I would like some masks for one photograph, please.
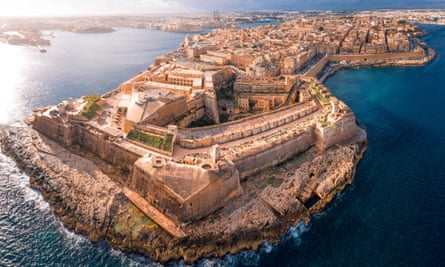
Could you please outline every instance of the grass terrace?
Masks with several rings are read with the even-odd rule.
[[[330,101],[330,97],[323,94],[322,92],[317,85],[313,84],[311,84],[311,88],[316,94],[319,100],[324,104],[328,103]]]
[[[168,134],[164,137],[147,133],[141,132],[134,129],[131,129],[127,135],[127,138],[131,140],[135,141],[150,147],[169,152],[171,152],[173,148],[173,136],[172,134]]]
[[[98,95],[89,95],[84,97],[85,101],[86,99],[86,103],[81,112],[81,115],[85,117],[90,120],[91,119],[96,115],[96,112],[100,110],[100,106],[96,103],[100,100],[100,96]]]

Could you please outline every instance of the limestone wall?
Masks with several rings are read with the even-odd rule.
[[[199,57],[201,61],[205,62],[209,62],[214,63],[220,65],[224,65],[228,63],[228,60],[226,58],[214,55],[207,54],[203,54]]]
[[[34,119],[33,128],[53,140],[57,142],[66,146],[72,145],[73,141],[73,129],[70,124],[66,124],[60,119],[51,119],[45,116],[41,115],[36,115]]]
[[[154,125],[136,125],[134,128],[139,131],[145,132],[148,133],[155,135],[161,136],[165,136],[166,135],[168,131],[167,127],[162,127]]]
[[[253,76],[238,76],[234,83],[234,87],[233,89],[235,94],[243,93],[286,93],[290,91],[295,82],[294,80],[288,80],[288,78],[282,77],[277,77],[259,76],[261,77]]]
[[[230,68],[224,68],[224,69],[214,72],[211,76],[211,81],[213,84],[212,89],[217,91],[218,90],[226,88],[231,84],[235,77],[234,73],[233,72]]]
[[[362,61],[368,62],[372,65],[372,61],[381,60],[399,60],[416,58],[420,58],[425,56],[425,50],[418,48],[413,51],[409,52],[393,53],[387,53],[365,54],[343,55],[332,55],[326,56],[315,65],[311,69],[305,73],[305,75],[315,77],[324,67],[329,61],[337,62],[344,61],[350,62],[357,61]]]
[[[385,60],[394,59],[392,60],[405,59],[423,57],[425,56],[425,51],[422,49],[417,49],[411,52],[391,53],[370,54],[350,55],[330,55],[329,57],[329,61],[362,61]]]
[[[179,129],[177,143],[186,148],[196,148],[225,143],[260,133],[280,126],[296,120],[314,112],[318,109],[312,101],[307,103],[300,103],[267,113],[249,117],[241,120],[215,125],[193,129]]]
[[[187,101],[187,111],[179,121],[175,124],[179,127],[186,127],[192,122],[198,120],[203,117],[206,113],[205,104],[204,99],[205,101],[205,96],[203,95],[198,95],[191,99],[191,100]]]
[[[103,133],[96,130],[88,129],[79,125],[66,124],[61,121],[59,122],[55,119],[51,119],[44,116],[36,115],[35,120],[33,124],[33,128],[55,141],[65,146],[78,145],[83,149],[96,155],[107,162],[116,166],[132,171],[134,162],[143,155],[133,151],[131,151],[109,139],[111,138]]]
[[[306,131],[300,132],[295,132],[291,138],[276,138],[276,140],[271,140],[270,142],[253,147],[239,156],[234,156],[232,159],[240,173],[240,177],[244,178],[257,172],[280,164],[297,154],[302,152],[314,144],[313,132],[313,128],[311,127],[306,129]]]
[[[335,144],[339,143],[352,137],[356,135],[358,130],[354,115],[351,110],[349,113],[344,115],[343,117],[336,121],[331,123],[329,126],[323,126],[318,123],[314,130],[315,138],[315,144],[321,151]]]
[[[177,222],[181,222],[181,218],[180,214],[172,212],[179,209],[179,202],[173,194],[169,194],[169,190],[159,181],[155,179],[148,174],[141,168],[136,165],[134,170],[128,187],[138,193],[152,205],[165,215]]]
[[[330,56],[325,56],[316,64],[308,71],[304,74],[307,76],[309,76],[316,77],[316,76],[324,67],[329,61],[330,60]]]
[[[216,94],[208,93],[205,97],[204,101],[205,107],[205,112],[208,117],[212,119],[215,123],[219,124],[220,122],[218,106]]]
[[[237,170],[233,169],[226,175],[222,175],[221,178],[216,179],[208,185],[184,202],[182,209],[185,220],[197,220],[209,214],[222,207],[229,200],[242,194],[242,189],[240,183],[240,178]]]
[[[187,127],[191,123],[200,119],[206,114],[206,109],[203,107],[196,109],[186,114],[177,124],[178,127]]]
[[[187,104],[184,98],[179,98],[164,105],[158,109],[152,114],[140,123],[145,124],[151,124],[159,126],[165,126],[169,124],[175,124],[176,120],[184,114],[187,110]]]
[[[144,158],[136,162],[134,172],[128,187],[142,195],[149,203],[174,220],[180,222],[199,219],[223,206],[226,201],[242,193],[242,191],[239,180],[239,174],[234,165],[228,161],[219,161],[215,169],[206,170],[198,166],[193,166],[167,161],[157,164],[153,158]],[[175,187],[175,183],[183,184],[182,188]],[[189,188],[194,183],[193,190]]]
[[[90,130],[79,125],[75,125],[73,142],[78,145],[82,148],[98,156],[102,159],[109,163],[122,168],[132,171],[134,162],[143,155],[139,154],[134,151],[131,151],[120,145],[110,140],[102,133],[96,131]],[[124,179],[128,177],[123,177]]]

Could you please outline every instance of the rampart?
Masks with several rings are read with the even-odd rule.
[[[76,125],[74,133],[74,143],[86,150],[97,155],[102,159],[109,163],[122,168],[128,170],[130,174],[133,169],[133,165],[136,160],[145,154],[142,150],[131,149],[113,140],[110,140],[110,136],[100,132],[95,129],[89,129],[84,127],[80,125]],[[125,179],[129,177],[127,177],[121,177]]]
[[[307,76],[309,76],[316,77],[316,76],[325,66],[330,60],[330,56],[326,55],[317,63],[309,70],[304,74]]]
[[[288,78],[282,77],[277,78],[275,77],[258,77],[242,76],[238,76],[234,84],[234,93],[238,94],[243,92],[254,93],[288,93],[291,89],[294,84],[293,80],[289,81]]]
[[[405,62],[408,64],[425,64],[435,56],[426,57],[425,49],[417,48],[410,52],[390,53],[364,54],[342,55],[327,55],[304,74],[308,76],[316,77],[318,73],[320,73],[328,62],[338,62],[345,61],[347,64],[360,63],[360,65],[387,64],[391,63],[391,61],[395,61],[395,64],[399,63],[403,64],[402,60],[418,60],[414,62],[410,61]],[[434,51],[430,52],[434,54]]]
[[[324,150],[331,146],[335,144],[339,144],[343,141],[347,140],[357,134],[358,128],[354,115],[351,111],[347,111],[347,113],[337,120],[333,121],[329,121],[325,124],[321,123],[317,123],[317,127],[315,127],[314,134],[314,138],[316,146],[321,150]]]
[[[179,129],[177,142],[178,142],[180,146],[187,148],[196,148],[210,146],[214,144],[221,144],[236,140],[257,134],[280,126],[291,122],[315,112],[317,110],[317,106],[312,102],[300,103],[275,110],[266,114],[260,114],[236,121],[215,125],[193,129]]]
[[[267,168],[279,165],[292,157],[304,151],[314,144],[313,127],[304,127],[306,128],[286,129],[286,131],[279,132],[256,141],[251,147],[247,146],[243,151],[235,150],[228,156],[236,165],[240,173],[240,178],[245,178],[251,175]]]
[[[167,100],[165,104],[158,108],[157,108],[155,112],[151,114],[147,117],[140,123],[145,124],[152,124],[160,126],[163,126],[174,123],[187,111],[187,104],[185,98],[181,97],[181,98],[171,100],[171,101]]]
[[[226,201],[241,194],[242,192],[238,171],[232,162],[225,160],[219,161],[215,164],[209,163],[204,163],[199,166],[181,164],[154,157],[146,157],[139,160],[135,163],[135,169],[129,187],[138,192],[152,205],[177,222],[196,220],[206,215],[223,206]]]
[[[132,150],[114,141],[114,138],[96,129],[89,129],[79,124],[69,124],[43,116],[36,115],[34,119],[33,128],[53,140],[67,147],[71,147],[73,145],[77,145],[89,152],[93,153],[109,163],[127,170],[131,172],[133,169],[133,165],[136,160],[144,155],[145,153],[136,149]]]
[[[386,60],[397,60],[417,58],[421,58],[425,56],[425,50],[421,49],[414,49],[416,50],[410,52],[392,53],[370,54],[347,55],[329,55],[329,61],[338,62],[343,60],[348,62],[357,61],[363,61]]]
[[[35,116],[33,126],[33,128],[37,130],[41,133],[53,140],[65,146],[69,146],[73,144],[73,126],[70,124],[65,124],[61,118],[54,119],[43,115],[41,116]]]

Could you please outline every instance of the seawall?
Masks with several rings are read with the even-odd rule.
[[[323,196],[314,206],[320,209],[326,206],[336,194],[352,181],[355,168],[366,147],[366,138],[345,146],[340,145],[316,155],[307,154],[305,163],[298,167],[282,171],[274,170],[258,174],[259,179],[247,180],[244,194],[208,217],[192,224],[182,224],[181,229],[188,238],[176,238],[172,237],[148,219],[125,198],[119,185],[102,171],[101,165],[96,165],[86,158],[75,155],[31,129],[9,129],[1,134],[1,142],[4,152],[13,157],[30,176],[32,186],[40,190],[50,203],[65,225],[89,236],[93,241],[104,240],[124,251],[142,254],[161,262],[184,259],[185,263],[191,263],[203,257],[221,257],[229,253],[236,253],[248,249],[256,249],[267,240],[275,244],[288,230],[290,225],[295,225],[302,221],[310,220],[309,216],[314,210],[303,205],[314,193]],[[260,177],[268,177],[273,176],[286,177],[285,182],[277,187],[264,185]]]
[[[34,119],[33,128],[51,139],[68,148],[74,151],[76,150],[76,145],[84,150],[94,154],[107,162],[121,168],[122,170],[130,175],[133,169],[134,164],[138,158],[142,157],[145,153],[138,152],[137,150],[131,150],[124,146],[116,142],[114,138],[91,127],[82,126],[81,123],[77,124],[68,124],[61,120],[50,119],[45,116],[35,116]],[[129,177],[121,177],[125,180]]]
[[[368,54],[340,55],[342,54],[334,55],[328,55],[326,56],[305,73],[305,75],[315,77],[320,73],[329,62],[344,62],[344,67],[355,66],[384,66],[386,65],[391,66],[424,65],[431,61],[436,55],[435,51],[429,47],[427,52],[422,48],[418,48],[410,52],[390,53]]]

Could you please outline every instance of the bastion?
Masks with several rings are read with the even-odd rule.
[[[206,35],[187,36],[180,49],[158,58],[147,69],[104,95],[91,95],[65,101],[58,105],[36,109],[27,121],[39,134],[29,129],[13,130],[3,134],[3,147],[31,174],[32,184],[48,196],[66,225],[89,234],[93,240],[103,239],[124,250],[141,253],[161,262],[181,258],[191,263],[201,257],[220,256],[246,249],[256,249],[266,239],[276,242],[293,224],[310,219],[310,215],[321,210],[352,181],[356,167],[367,146],[366,132],[358,123],[353,112],[345,103],[333,96],[317,77],[323,77],[332,70],[329,64],[345,65],[424,64],[434,58],[434,53],[419,43],[412,32],[418,28],[393,21],[370,18],[366,24],[362,18],[337,18],[330,20],[312,19],[312,24],[307,24],[307,20],[288,21],[280,25],[246,29],[216,30]],[[382,33],[398,31],[399,45],[393,43],[388,47],[381,43]],[[371,37],[364,39],[352,34],[356,27],[367,27]],[[102,198],[103,206],[94,206],[94,198]],[[95,167],[79,167],[79,162],[87,166],[94,163]],[[409,40],[413,46],[406,45]]]

